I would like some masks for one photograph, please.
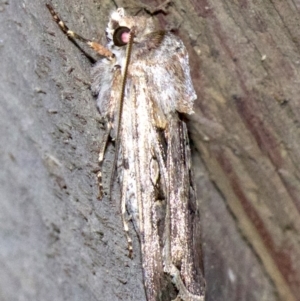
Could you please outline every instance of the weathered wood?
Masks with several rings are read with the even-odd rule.
[[[184,41],[189,51],[194,83],[198,96],[194,115],[190,123],[192,141],[195,147],[193,156],[200,208],[205,272],[207,283],[207,301],[297,300],[300,288],[300,262],[299,229],[300,187],[299,178],[300,154],[299,148],[300,42],[300,4],[296,1],[264,1],[174,0],[168,5],[168,15],[157,14],[161,24],[174,29]],[[0,92],[1,185],[0,236],[0,300],[145,300],[138,246],[135,238],[135,259],[126,258],[126,243],[118,209],[113,202],[97,200],[97,154],[103,132],[94,100],[89,89],[89,73],[90,63],[63,34],[52,20],[44,1],[9,1],[0,3]],[[84,36],[105,42],[104,31],[109,13],[114,7],[113,1],[64,1],[51,2],[68,26]],[[140,1],[115,1],[121,6],[140,7]],[[155,5],[155,1],[143,1],[149,5]]]

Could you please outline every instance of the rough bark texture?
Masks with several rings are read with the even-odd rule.
[[[239,1],[199,0],[180,1],[175,0],[168,6],[168,15],[158,15],[162,24],[176,29],[189,51],[193,78],[198,97],[190,124],[191,137],[194,145],[194,162],[201,218],[203,249],[208,301],[236,300],[259,301],[297,301],[300,294],[300,217],[300,150],[300,105],[300,54],[300,0]],[[94,100],[89,89],[89,75],[90,63],[64,35],[53,21],[43,1],[1,0],[0,5],[0,143],[0,202],[0,299],[5,301],[24,300],[145,300],[138,244],[135,238],[135,257],[133,261],[127,257],[126,244],[118,206],[105,199],[101,202],[97,200],[97,184],[95,174],[98,150],[103,132]],[[52,2],[56,10],[71,28],[85,36],[104,42],[104,31],[109,12],[116,7],[113,0],[65,0]],[[126,7],[141,7],[141,2],[124,1]],[[159,2],[143,1],[154,6]],[[121,7],[123,1],[115,1]]]

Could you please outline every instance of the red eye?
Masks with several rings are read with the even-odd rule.
[[[126,27],[120,27],[115,30],[113,37],[114,44],[117,46],[123,46],[127,44],[129,40],[129,35],[130,29]]]

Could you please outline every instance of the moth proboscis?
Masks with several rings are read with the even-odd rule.
[[[81,37],[69,29],[57,15],[51,6],[47,5],[53,17],[65,34],[72,38],[77,38],[99,53],[103,57],[92,68],[92,90],[97,96],[98,109],[107,121],[107,133],[99,154],[99,163],[102,164],[109,136],[116,141],[116,169],[121,188],[121,199],[120,204],[125,232],[127,237],[130,252],[132,252],[132,244],[125,215],[128,213],[131,217],[140,242],[146,294],[148,301],[203,301],[205,297],[205,282],[202,271],[201,254],[198,242],[200,237],[199,218],[192,176],[190,148],[186,124],[181,117],[182,114],[192,114],[194,101],[196,96],[191,79],[187,52],[181,40],[173,34],[160,29],[153,19],[143,16],[127,16],[121,7],[112,13],[106,31],[108,43],[106,47]],[[101,170],[98,176],[101,181]]]

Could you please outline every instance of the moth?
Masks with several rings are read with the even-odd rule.
[[[169,300],[184,301],[204,301],[205,283],[201,266],[201,251],[199,242],[199,214],[197,208],[191,166],[191,155],[187,127],[182,114],[193,114],[193,104],[196,96],[191,79],[187,51],[181,40],[171,33],[160,29],[153,18],[142,16],[127,16],[123,8],[119,8],[111,14],[106,30],[107,47],[83,38],[69,29],[59,18],[50,5],[47,5],[55,20],[69,37],[80,39],[103,56],[92,68],[92,90],[97,96],[97,103],[100,114],[107,120],[107,133],[100,152],[99,159],[100,165],[103,161],[108,137],[115,141],[115,159],[117,175],[120,184],[121,194],[120,204],[123,222],[128,242],[130,255],[132,255],[132,243],[128,230],[127,219],[131,219],[140,241],[145,290],[148,301],[165,301]],[[101,172],[97,175],[101,178]]]

